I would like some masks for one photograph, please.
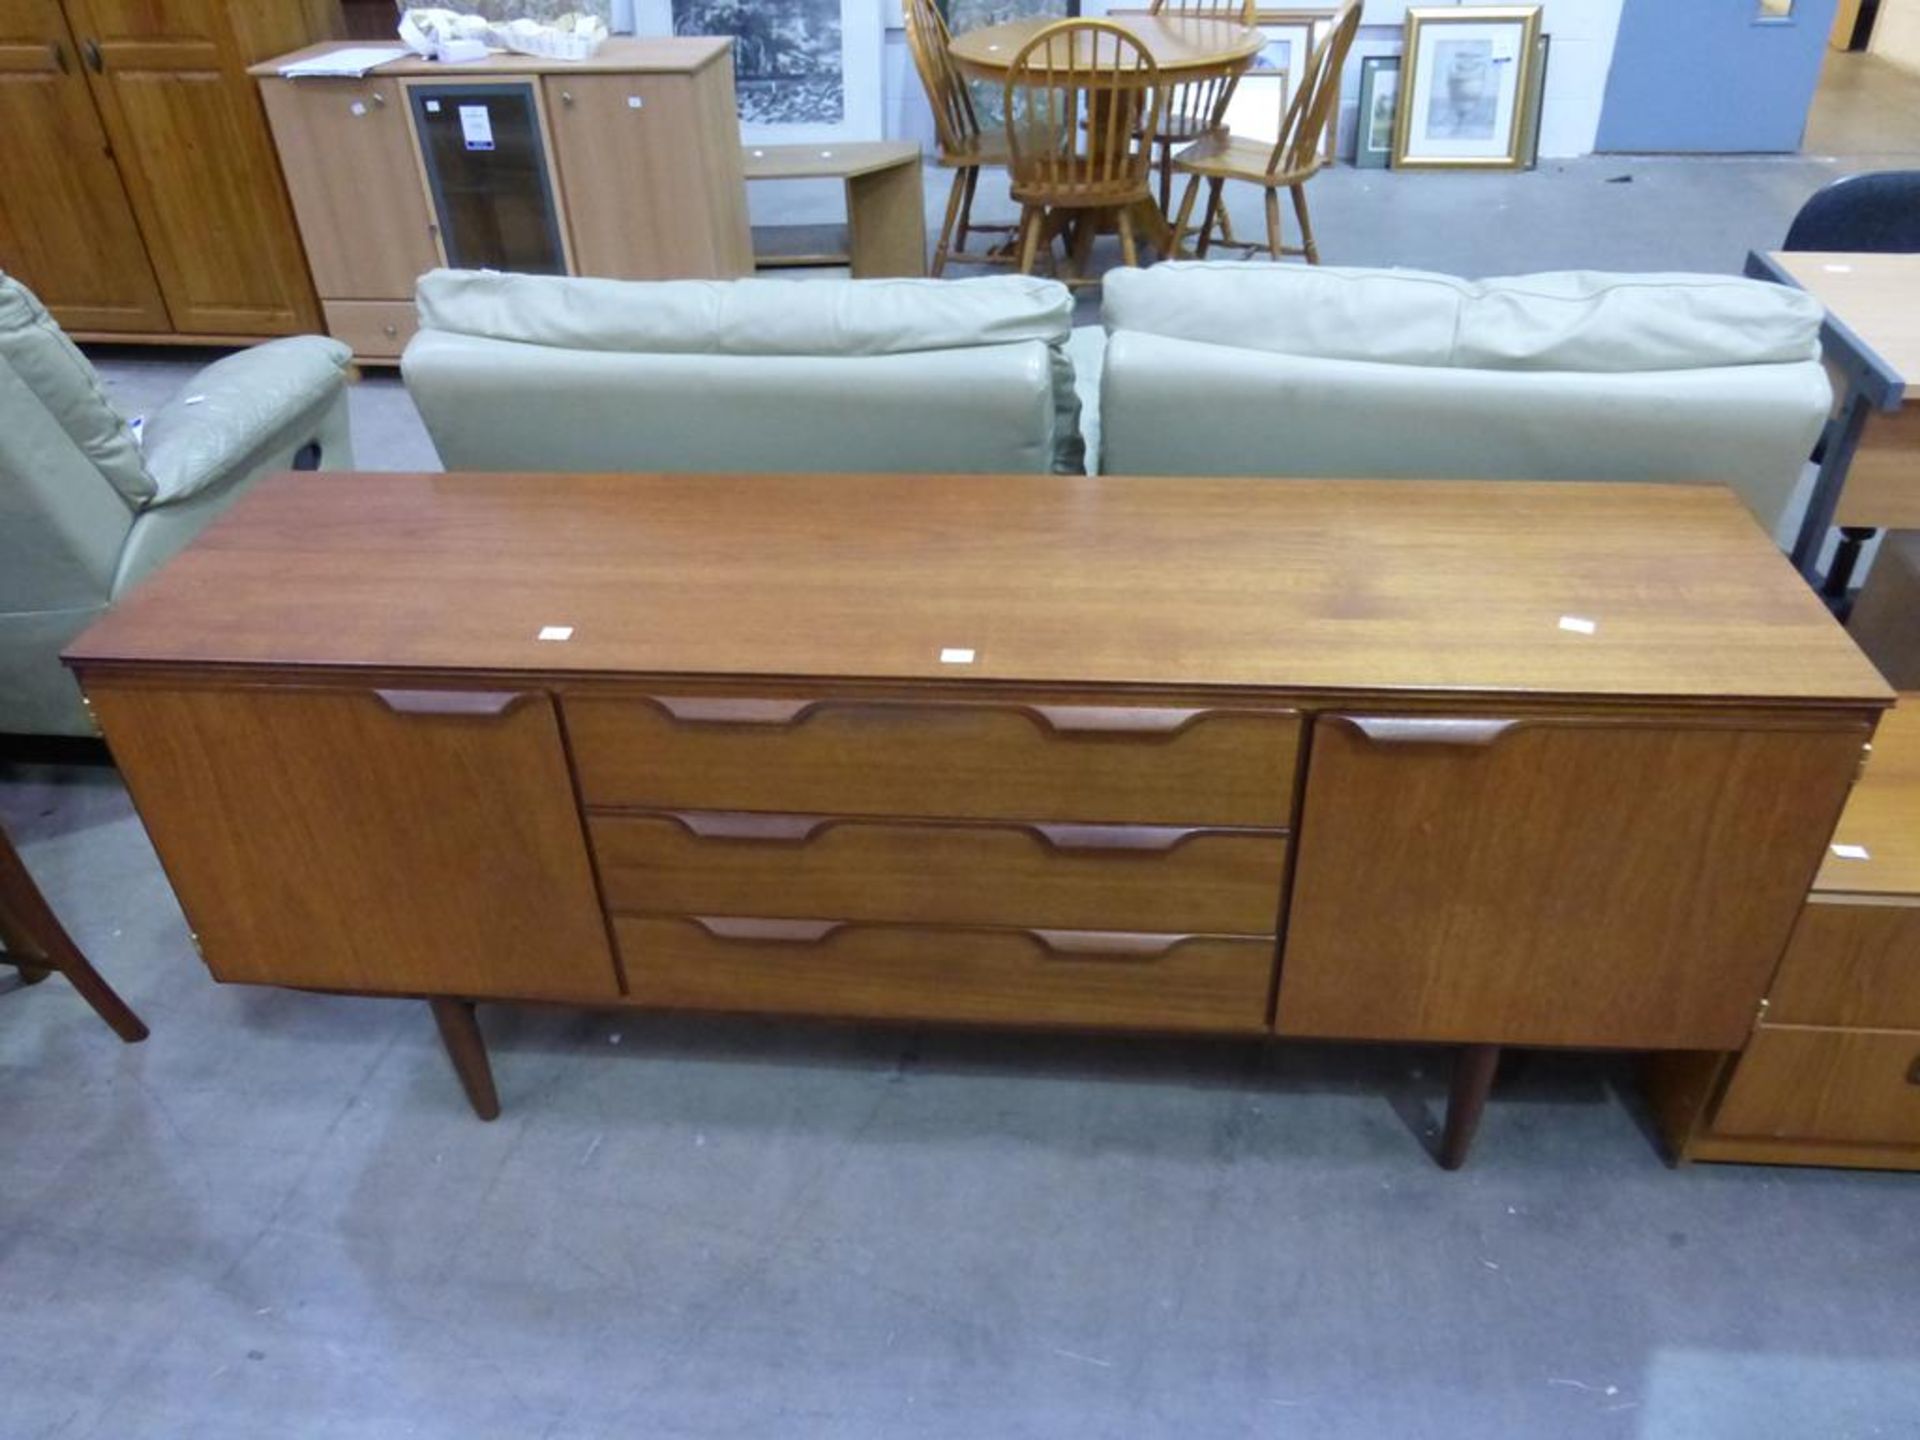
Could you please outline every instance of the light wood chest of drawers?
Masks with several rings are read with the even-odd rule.
[[[534,1000],[958,1022],[1445,1042],[1468,1047],[1446,1159],[1463,1157],[1498,1044],[1708,1051],[1743,1044],[1888,691],[1730,495],[1680,487],[893,476],[325,476],[265,485],[69,652],[217,979],[430,998],[477,1108],[497,1108],[471,1002]]]
[[[1652,1064],[1653,1092],[1675,1153],[1689,1159],[1920,1169],[1920,696],[1908,695],[1882,725],[1865,772],[1834,835],[1834,844],[1791,936],[1749,1039],[1740,1055],[1667,1055]]]

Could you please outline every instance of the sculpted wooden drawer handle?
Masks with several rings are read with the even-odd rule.
[[[765,919],[741,917],[692,916],[691,921],[717,939],[749,941],[763,941],[794,944],[818,944],[843,927],[843,922],[793,919]]]
[[[699,840],[805,844],[827,829],[845,825],[952,829],[961,836],[980,831],[1024,831],[1058,852],[1089,854],[1165,854],[1197,835],[1209,833],[1206,827],[1185,827],[1099,824],[1029,824],[1005,822],[943,827],[939,822],[904,818],[893,820],[859,820],[817,815],[694,810],[661,812]]]
[[[1192,936],[1181,934],[1072,930],[1034,930],[1026,932],[1057,956],[1091,959],[1147,960],[1160,958]]]
[[[1126,706],[1090,706],[1068,705],[1011,706],[980,705],[963,707],[983,714],[1020,712],[1054,733],[1076,735],[1165,736],[1179,732],[1211,712],[1202,709]],[[681,723],[782,726],[794,724],[815,709],[830,706],[903,710],[962,708],[904,704],[896,702],[827,699],[653,696],[650,701]]]
[[[1140,707],[1064,706],[1034,706],[1029,708],[1049,729],[1065,734],[1168,735],[1178,732],[1209,712],[1198,709]]]
[[[1521,722],[1514,719],[1439,717],[1385,717],[1339,716],[1337,720],[1357,730],[1368,739],[1378,744],[1429,744],[1463,746],[1489,746]]]
[[[1908,1070],[1906,1078],[1908,1084],[1920,1087],[1920,1055],[1917,1055]]]
[[[377,689],[372,693],[388,710],[400,715],[485,717],[503,716],[533,692],[518,691],[478,692],[474,691]]]

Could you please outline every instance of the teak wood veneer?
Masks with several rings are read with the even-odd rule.
[[[1443,1162],[1462,1160],[1503,1044],[1708,1052],[1743,1045],[1889,691],[1729,492],[1678,486],[974,476],[324,475],[269,480],[68,651],[216,979],[429,998],[475,1109],[498,1111],[471,1004],[504,999],[1461,1045]]]

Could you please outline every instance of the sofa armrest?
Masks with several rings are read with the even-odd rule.
[[[221,359],[199,372],[179,394],[147,419],[143,436],[144,456],[158,490],[147,508],[171,506],[234,482],[275,451],[296,449],[310,438],[300,432],[317,428],[344,389],[351,361],[349,347],[324,337],[302,336],[272,341]]]

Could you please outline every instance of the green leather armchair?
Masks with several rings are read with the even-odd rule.
[[[58,660],[63,646],[121,595],[179,550],[262,474],[294,467],[346,468],[352,466],[346,403],[350,350],[320,336],[281,339],[224,358],[203,369],[181,393],[149,417],[140,436],[112,407],[93,368],[27,288],[0,272],[0,734],[84,735],[92,732],[78,689]]]

